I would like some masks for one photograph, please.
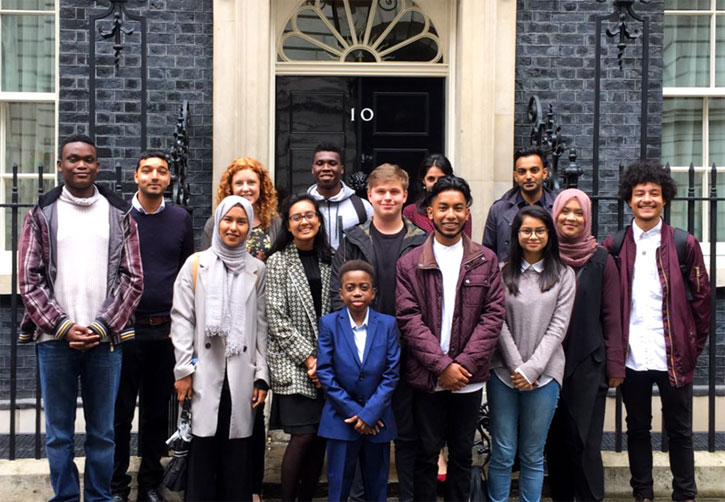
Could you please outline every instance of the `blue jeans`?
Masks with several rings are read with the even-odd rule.
[[[111,500],[111,480],[114,457],[114,435],[113,428],[114,406],[119,383],[122,358],[121,346],[116,346],[112,352],[109,343],[103,343],[90,350],[82,352],[69,347],[66,341],[49,341],[37,345],[38,364],[46,419],[46,447],[50,470],[51,484],[55,494],[51,502],[80,501],[80,495],[78,471],[74,463],[74,426],[79,375],[86,428],[86,438],[84,446],[86,456],[84,480],[84,498],[86,502]]]
[[[487,384],[487,396],[490,413],[490,430],[492,438],[492,448],[488,474],[488,489],[491,502],[506,502],[509,498],[512,468],[517,449],[520,463],[519,486],[520,498],[522,502],[540,502],[544,475],[543,454],[548,431],[557,404],[559,393],[559,385],[555,380],[532,391],[521,391],[507,387],[493,372]]]

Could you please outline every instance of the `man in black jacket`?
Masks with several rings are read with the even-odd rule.
[[[509,190],[491,206],[486,222],[482,244],[495,252],[500,262],[508,258],[511,230],[511,223],[522,206],[537,204],[550,212],[556,195],[544,187],[544,181],[548,176],[548,170],[545,166],[545,157],[543,152],[540,148],[533,146],[521,148],[515,152],[514,159],[513,179],[517,186]]]
[[[344,305],[339,295],[340,284],[339,269],[344,262],[354,259],[361,259],[374,266],[376,279],[376,297],[372,306],[376,311],[395,316],[396,265],[399,258],[425,241],[428,234],[402,216],[403,205],[406,201],[409,178],[407,172],[395,165],[383,164],[370,173],[368,180],[368,198],[373,208],[373,216],[371,220],[347,230],[344,238],[333,260],[330,287],[330,295],[333,311],[341,309]],[[412,394],[404,379],[400,379],[393,397],[393,409],[399,436],[395,441],[395,460],[399,484],[399,501],[404,502],[413,501],[413,476],[417,437],[412,417]],[[350,499],[355,500],[361,496],[361,483],[354,483]],[[401,347],[401,363],[405,357],[405,347]]]

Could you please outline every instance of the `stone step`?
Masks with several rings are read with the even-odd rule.
[[[53,494],[50,488],[48,463],[45,459],[22,459],[12,461],[0,459],[0,499],[4,502],[22,502],[47,499]],[[695,452],[696,475],[699,494],[698,500],[702,502],[709,500],[725,500],[725,452]],[[607,497],[607,501],[631,500],[627,453],[604,452],[605,476]],[[265,500],[272,502],[279,493],[279,466],[284,449],[284,443],[272,443],[270,447],[265,475]],[[671,478],[667,454],[660,452],[654,452],[654,476],[656,497],[667,501],[670,497]],[[397,480],[393,469],[391,469],[390,486],[391,501],[397,493]],[[129,470],[132,474],[138,471],[139,457],[132,457]],[[183,500],[180,494],[168,492],[167,497],[168,502],[175,502]],[[75,460],[82,478],[85,458],[80,457]],[[323,498],[326,493],[324,475],[318,495]],[[131,500],[135,499],[134,492]]]

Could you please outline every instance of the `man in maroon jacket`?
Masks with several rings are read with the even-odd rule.
[[[676,230],[661,220],[662,209],[675,197],[676,189],[675,182],[661,164],[651,161],[638,161],[628,167],[620,180],[619,195],[630,207],[634,216],[633,222],[625,231],[623,240],[610,236],[603,243],[611,253],[618,256],[622,307],[623,336],[627,347],[625,380],[622,386],[622,393],[627,412],[628,451],[633,493],[636,501],[649,501],[653,500],[652,450],[650,438],[652,386],[656,383],[660,392],[665,428],[669,442],[670,467],[673,474],[673,501],[694,500],[696,495],[692,433],[692,381],[697,358],[703,349],[709,332],[711,311],[710,286],[699,243],[693,235],[687,233],[685,245],[685,271],[681,270],[675,242]]]
[[[497,342],[505,315],[504,293],[495,252],[471,241],[462,231],[470,215],[471,196],[468,184],[461,177],[441,177],[428,195],[428,217],[432,220],[435,231],[424,243],[401,258],[397,263],[396,313],[403,342],[409,351],[404,375],[413,390],[413,414],[420,441],[414,477],[415,500],[424,501],[436,500],[437,457],[444,444],[448,445],[448,470],[444,501],[468,500],[473,440],[484,383],[489,377],[489,362]]]

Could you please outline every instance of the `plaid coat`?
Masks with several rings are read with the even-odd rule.
[[[41,196],[38,204],[29,211],[25,218],[20,238],[18,254],[19,266],[19,290],[25,306],[25,312],[20,328],[19,343],[26,343],[35,340],[42,334],[50,335],[57,339],[63,339],[73,324],[56,300],[54,294],[54,282],[56,277],[57,257],[55,253],[57,229],[57,201],[62,189],[62,185]],[[102,186],[97,185],[98,192],[109,201],[109,249],[107,283],[107,296],[90,328],[103,339],[109,339],[114,345],[134,337],[133,314],[141,298],[143,290],[143,272],[136,223],[130,215],[130,205]]]
[[[269,332],[267,357],[273,392],[280,394],[300,394],[313,399],[317,396],[317,390],[307,375],[304,361],[311,355],[316,357],[317,349],[318,325],[312,296],[303,266],[294,243],[290,243],[286,248],[271,255],[267,261],[267,284],[266,295]],[[330,312],[329,287],[331,265],[320,261],[319,265],[322,285],[322,316]]]

